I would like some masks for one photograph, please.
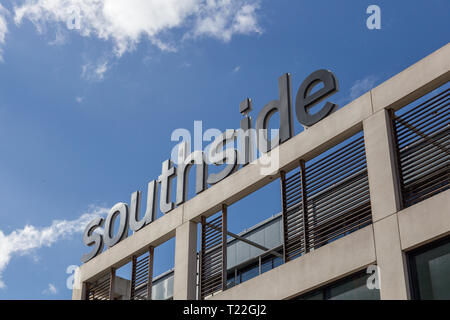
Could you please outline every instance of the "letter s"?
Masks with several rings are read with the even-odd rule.
[[[84,254],[81,259],[81,263],[85,263],[100,253],[103,249],[103,236],[98,233],[94,233],[94,230],[99,227],[103,226],[104,219],[100,217],[97,217],[90,222],[86,227],[83,236],[83,243],[87,246],[94,246],[92,251],[88,254]]]

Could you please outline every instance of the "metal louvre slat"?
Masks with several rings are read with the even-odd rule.
[[[300,200],[301,202],[301,194],[296,193],[289,196],[286,196],[286,204],[287,202],[289,206],[293,204],[298,203]]]
[[[86,300],[111,300],[113,297],[112,293],[114,289],[113,285],[115,280],[115,269],[111,268],[107,275],[104,275],[94,282],[86,284]]]
[[[334,240],[341,236],[354,231],[372,222],[368,181],[366,163],[364,139],[361,133],[360,137],[352,138],[341,147],[317,161],[314,159],[308,162],[300,161],[299,170],[293,175],[296,183],[292,183],[284,172],[281,173],[283,232],[284,242],[283,253],[285,262],[300,256],[317,247]],[[293,199],[297,200],[293,206],[292,202]]]
[[[419,143],[411,144],[401,149],[402,156],[401,161],[402,165],[405,165],[413,161],[417,160],[417,154],[422,153],[426,153],[425,154],[429,153],[438,152],[448,149],[448,146],[450,138],[448,135],[448,130],[444,130],[438,133],[429,141],[420,141]]]
[[[439,173],[425,181],[420,184],[413,185],[409,187],[409,190],[403,190],[404,195],[407,199],[407,204],[411,205],[430,197],[440,192],[446,191],[450,187],[449,180],[450,173],[447,167],[446,171],[442,171],[443,175]]]
[[[402,135],[408,131],[408,127],[404,123],[408,123],[411,125],[418,126],[416,125],[424,123],[428,121],[430,117],[434,114],[438,114],[442,106],[448,106],[448,102],[449,100],[448,95],[442,98],[447,98],[442,100],[438,100],[431,104],[427,106],[426,111],[422,116],[417,116],[418,109],[416,112],[410,115],[415,116],[411,121],[409,117],[405,117],[403,114],[400,118],[406,122],[400,122],[396,123],[398,130],[399,135]],[[444,112],[446,111],[441,111]]]
[[[135,272],[138,273],[142,271],[142,270],[146,270],[148,267],[148,259],[145,263],[145,264],[140,263],[142,264],[140,264],[136,263]]]
[[[430,113],[434,113],[442,107],[442,105],[448,105],[449,97],[450,93],[445,94],[447,95],[442,96],[431,103],[426,105],[422,108],[414,108],[410,110],[411,114],[407,115],[406,113],[400,116],[404,121],[413,124],[423,122],[423,120],[430,116]],[[404,123],[396,123],[396,126],[403,126],[403,128],[399,129],[399,133],[403,133],[403,130],[406,130]],[[418,113],[425,111],[422,116],[417,116]]]
[[[335,192],[326,193],[319,196],[315,197],[308,202],[308,210],[312,210],[313,212],[320,209],[324,210],[329,207],[335,206],[335,200],[345,199],[349,196],[351,196],[361,190],[368,190],[368,179],[365,171],[361,177],[355,177],[355,180],[351,183],[345,184],[338,188],[336,188]]]
[[[419,139],[416,132],[419,131],[425,133],[431,133],[434,131],[439,131],[441,128],[446,126],[448,122],[449,112],[445,111],[439,116],[434,115],[430,114],[427,122],[420,123],[418,126],[412,123],[407,123],[400,117],[396,117],[396,121],[400,122],[400,124],[404,127],[400,129],[406,130],[401,134],[398,137],[399,144],[405,143],[409,140],[414,139]],[[450,104],[445,105],[440,108],[446,107]]]
[[[410,173],[411,172],[415,170],[420,163],[425,164],[434,163],[432,162],[438,161],[447,157],[450,157],[444,153],[438,151],[440,150],[436,150],[429,153],[425,153],[421,158],[417,157],[417,158],[413,160],[408,162],[407,164],[403,164],[402,166],[404,170],[404,174]]]
[[[209,284],[215,280],[217,276],[220,280],[221,278],[221,272],[220,268],[216,268],[213,270],[203,270],[204,274],[204,277],[207,279],[203,281],[203,288],[204,288]]]
[[[301,201],[300,201],[298,202],[297,202],[293,204],[287,205],[284,201],[286,208],[286,212],[301,211]]]
[[[428,109],[430,105],[440,101],[440,100],[444,98],[450,94],[450,88],[449,88],[437,94],[437,95],[430,98],[424,102],[420,104],[414,108],[407,111],[402,114],[402,117],[406,120],[416,115],[416,113],[420,112],[425,109]]]
[[[215,252],[220,246],[221,248],[221,242],[220,240],[215,243],[211,243],[206,246],[203,247],[205,251],[205,257],[208,257],[206,256],[213,253],[211,252]]]
[[[313,222],[317,224],[325,223],[331,217],[338,216],[342,214],[356,206],[365,202],[369,202],[370,198],[369,189],[365,188],[364,190],[359,190],[360,193],[357,195],[350,196],[343,199],[336,198],[335,201],[340,201],[339,206],[331,205],[334,203],[330,203],[330,205],[325,208],[317,207],[314,208],[314,214],[309,214],[307,221],[309,223]]]
[[[419,163],[415,169],[416,170],[409,170],[403,175],[405,184],[414,184],[418,180],[432,173],[432,172],[439,171],[440,168],[448,166],[450,156],[441,154],[441,157],[436,157],[430,161],[423,162],[421,167]]]
[[[364,150],[360,148],[355,150],[351,153],[346,155],[345,157],[341,157],[340,159],[333,159],[337,162],[340,161],[340,165],[345,168],[346,165],[350,166],[355,164],[355,159],[357,159],[359,155],[360,157],[364,157]],[[329,172],[332,171],[334,172],[334,166],[331,166],[321,169],[320,175],[305,176],[308,180],[309,185],[312,186],[320,179],[329,177]],[[360,147],[359,143],[357,146]]]
[[[443,116],[433,119],[430,123],[426,123],[418,127],[414,127],[415,130],[420,131],[425,131],[424,134],[431,134],[436,131],[447,126],[449,119],[449,118],[448,114],[444,114]],[[409,132],[408,133],[408,134],[403,136],[398,139],[400,145],[406,143],[411,140],[420,140],[420,139],[415,133]],[[431,122],[434,127],[435,130],[431,131],[426,131],[426,127],[431,126]],[[398,118],[397,121],[401,121],[401,118]]]
[[[202,266],[204,266],[204,270],[211,269],[215,268],[218,264],[222,263],[222,259],[221,254],[213,257],[209,257],[207,261],[204,263],[202,263]]]
[[[415,133],[411,131],[412,126],[417,130],[426,131],[432,129],[429,133],[435,131],[439,131],[440,128],[446,126],[448,122],[449,116],[449,111],[447,110],[446,112],[442,112],[440,116],[430,114],[428,118],[423,122],[417,123],[412,123],[404,124],[402,129],[405,130],[404,133],[398,135],[398,140],[401,145],[401,141],[406,141],[412,138],[415,138]],[[401,117],[397,117],[397,121],[405,121]],[[448,106],[450,104],[446,104],[444,107]],[[431,123],[433,126],[430,128]]]
[[[213,224],[208,224],[205,226],[205,230],[206,234],[208,234],[212,232],[218,232],[217,230],[221,228],[222,224],[220,223],[217,223]]]
[[[309,196],[320,191],[325,190],[329,187],[339,182],[340,181],[344,180],[348,177],[353,175],[355,172],[360,170],[363,165],[362,162],[360,165],[349,168],[343,171],[337,172],[334,173],[333,177],[328,177],[329,180],[323,180],[326,182],[321,185],[316,185],[313,187],[308,187],[307,191]]]
[[[447,82],[430,98],[416,106],[409,104],[409,110],[401,115],[402,109],[391,115],[395,132],[398,161],[398,169],[400,177],[402,204],[404,208],[426,199],[438,193],[449,189],[450,185],[450,102],[450,88],[445,89]]]
[[[155,248],[151,247],[144,253],[139,256],[132,256],[132,271],[130,293],[130,300],[151,300],[151,293],[153,277],[154,250]]]
[[[226,217],[227,209],[226,205],[222,205],[222,211],[219,216],[207,221],[205,217],[202,217],[201,226],[201,247],[199,259],[199,298],[203,299],[207,296],[212,294],[220,290],[225,290],[226,282],[226,232],[227,221]]]
[[[359,206],[357,210],[353,213],[344,216],[338,217],[337,217],[328,223],[322,226],[316,226],[315,231],[315,232],[312,236],[313,239],[319,237],[323,237],[324,234],[326,234],[328,229],[332,229],[343,222],[344,221],[346,222],[351,221],[356,218],[362,218],[366,217],[367,211],[367,209],[371,209],[370,208],[367,202],[365,205]]]
[[[360,219],[364,220],[371,217],[366,214],[369,213],[370,209],[369,203],[365,203],[355,208],[347,214],[339,217],[336,217],[328,223],[321,226],[317,226],[316,231],[313,237],[323,237],[323,235],[329,236],[329,234],[326,234],[325,231],[331,229],[335,228],[344,222],[347,223],[352,221],[356,219]],[[344,230],[347,228],[340,228]]]
[[[449,171],[449,167],[445,167],[440,170],[436,170],[433,175],[428,175],[415,180],[414,183],[408,184],[410,185],[401,189],[405,192],[414,192],[419,193],[424,188],[432,186],[442,180],[448,179]]]
[[[340,149],[324,157],[320,160],[316,162],[315,162],[308,167],[309,171],[309,177],[313,176],[321,169],[326,168],[332,160],[333,161],[334,161],[343,155],[347,154],[345,153],[350,153],[355,149],[359,148],[362,143],[363,145],[363,137],[359,137],[361,138],[356,139]]]
[[[442,131],[434,136],[430,141],[420,141],[406,146],[401,149],[401,157],[400,162],[402,166],[412,161],[417,161],[417,154],[424,154],[431,153],[437,151],[437,152],[442,151],[441,146],[447,147],[448,140],[450,139],[446,131]]]

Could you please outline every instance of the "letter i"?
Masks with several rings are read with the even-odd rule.
[[[245,117],[240,121],[241,133],[241,147],[239,148],[241,152],[240,163],[245,167],[249,162],[253,161],[254,155],[253,149],[252,122],[252,118],[248,116],[252,108],[252,99],[247,98],[240,103],[240,113]]]

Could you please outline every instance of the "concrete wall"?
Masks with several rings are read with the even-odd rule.
[[[114,298],[120,300],[130,300],[131,288],[131,281],[120,277],[115,277],[114,288]]]
[[[376,261],[374,239],[372,226],[368,226],[349,235],[313,251],[305,255],[264,273],[259,276],[249,280],[227,290],[214,295],[209,299],[285,299],[313,289],[333,281],[341,277],[360,270]]]
[[[449,206],[450,195],[448,191],[402,211],[398,212],[398,199],[395,172],[393,168],[391,137],[386,116],[386,108],[397,109],[450,80],[450,43],[443,47],[350,103],[310,128],[297,135],[273,150],[267,157],[279,156],[279,166],[267,175],[260,174],[264,166],[256,161],[186,202],[158,220],[81,266],[78,281],[78,286],[111,267],[119,267],[127,262],[132,255],[143,251],[150,246],[156,246],[175,236],[181,238],[176,240],[174,297],[182,299],[193,298],[194,282],[187,270],[192,270],[192,262],[196,253],[193,244],[195,226],[203,215],[207,217],[219,211],[223,203],[230,205],[278,178],[281,170],[288,171],[294,167],[299,159],[310,159],[364,128],[369,179],[374,225],[348,236],[215,296],[212,298],[262,298],[283,299],[300,292],[319,286],[378,261],[382,274],[386,272],[386,277],[382,280],[381,299],[404,299],[408,297],[408,292],[403,251],[435,238],[450,233]],[[82,298],[82,290],[74,290],[73,299]]]

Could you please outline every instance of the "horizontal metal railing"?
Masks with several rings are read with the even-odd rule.
[[[301,170],[302,169],[298,168],[289,174],[281,173],[282,195],[283,221],[284,253],[283,253],[285,262],[291,260],[304,253],[305,247],[305,238],[303,237],[305,230],[303,211],[302,177]]]
[[[371,223],[371,215],[370,198],[366,162],[364,140],[362,136],[342,147],[338,150],[311,165],[306,167],[306,191],[308,202],[307,227],[309,231],[308,247],[314,249],[321,246]]]
[[[199,258],[199,277],[200,299],[202,299],[218,291],[225,290],[226,282],[226,224],[226,206],[224,206],[221,213],[216,217],[212,217],[208,222],[205,217],[202,217],[201,232],[201,248]]]
[[[416,105],[412,104],[405,107],[407,111],[401,109],[395,113],[391,113],[396,141],[398,167],[402,201],[403,207],[407,207],[448,189],[450,185],[450,172],[449,168],[450,162],[450,88],[445,89],[444,85],[424,101]]]
[[[337,239],[349,233],[368,225],[372,222],[365,150],[363,134],[359,134],[351,138],[336,150],[331,150],[320,156],[307,162],[301,161],[298,168],[288,174],[281,172],[284,246],[284,260],[288,261]]]
[[[130,287],[130,300],[151,300],[152,285],[153,271],[154,248],[150,247],[148,251],[139,256],[132,256],[132,271]]]
[[[113,286],[115,279],[115,269],[111,269],[107,274],[102,276],[95,281],[86,284],[86,300],[113,300],[113,290],[114,290]]]

